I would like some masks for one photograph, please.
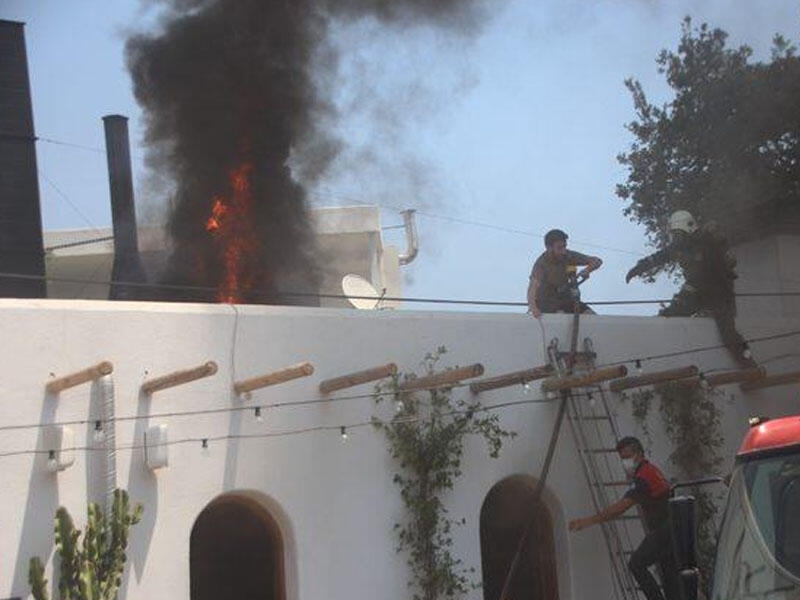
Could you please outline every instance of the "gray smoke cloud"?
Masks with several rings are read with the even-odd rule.
[[[163,0],[164,16],[157,31],[130,36],[125,47],[136,99],[144,110],[148,165],[160,180],[171,181],[174,188],[168,226],[173,250],[164,278],[168,283],[219,289],[221,293],[170,293],[172,299],[208,300],[234,298],[225,291],[239,285],[238,302],[276,302],[276,284],[302,274],[308,289],[313,290],[317,276],[305,191],[298,180],[308,183],[320,179],[339,154],[344,144],[333,132],[337,114],[330,96],[341,50],[329,41],[332,24],[372,19],[392,28],[426,24],[468,34],[475,31],[486,16],[482,0]],[[232,263],[236,282],[230,282]]]

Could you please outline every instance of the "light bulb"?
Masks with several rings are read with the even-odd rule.
[[[590,407],[594,408],[596,404],[596,401],[592,393],[588,393],[588,398]]]
[[[641,359],[636,359],[635,364],[636,371],[638,375],[641,375],[643,372],[642,362]]]
[[[348,438],[348,436],[345,425],[340,428],[341,434],[341,439],[342,443],[346,443]]]
[[[59,467],[58,462],[56,458],[56,454],[54,450],[50,450],[48,453],[48,457],[47,466],[48,471],[54,473],[58,471]]]
[[[529,382],[528,381],[524,381],[522,385],[522,388],[523,394],[528,394],[531,390],[531,386]]]
[[[93,440],[95,444],[101,444],[105,441],[106,437],[101,420],[95,421],[93,436]]]
[[[404,404],[402,400],[397,400],[395,403],[395,409],[397,413],[398,413],[402,412],[404,408]]]
[[[742,355],[745,359],[749,359],[748,360],[752,358],[752,354],[750,350],[748,342],[744,342],[742,346]]]
[[[263,422],[262,410],[260,406],[256,406],[254,410],[254,416],[257,422]]]
[[[208,439],[204,438],[203,440],[202,438],[201,449],[201,454],[204,456],[209,456],[210,454]]]
[[[700,386],[703,390],[707,390],[711,387],[704,373],[700,373],[699,376],[699,380]]]

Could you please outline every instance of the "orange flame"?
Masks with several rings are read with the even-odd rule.
[[[225,303],[237,303],[242,301],[245,293],[254,290],[259,280],[256,258],[260,249],[260,244],[254,228],[254,219],[252,213],[253,203],[250,176],[254,167],[249,163],[243,163],[229,173],[230,194],[226,196],[215,196],[210,215],[206,222],[206,230],[214,239],[225,270],[224,276],[218,286],[217,301]]]

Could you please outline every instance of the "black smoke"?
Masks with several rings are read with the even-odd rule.
[[[280,282],[304,280],[307,288],[314,290],[317,274],[305,192],[289,170],[290,161],[304,165],[304,172],[321,176],[339,152],[342,142],[334,138],[323,124],[336,118],[326,83],[334,79],[338,58],[328,37],[330,25],[338,20],[374,19],[393,27],[427,24],[471,32],[483,18],[481,0],[165,0],[160,3],[166,12],[157,32],[134,35],[126,43],[127,64],[133,79],[135,97],[144,110],[148,166],[174,187],[168,227],[172,240],[172,254],[163,277],[165,283],[198,287],[199,291],[169,292],[169,299],[214,300],[215,294],[203,289],[218,287],[226,274],[220,248],[205,228],[216,196],[230,194],[229,174],[246,162],[252,165],[251,178],[254,206],[250,216],[260,243],[245,258],[243,269],[255,288],[242,299],[247,302],[285,302],[276,295]],[[319,69],[329,70],[329,76],[320,75]]]

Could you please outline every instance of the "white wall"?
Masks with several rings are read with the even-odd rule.
[[[108,359],[113,362],[118,416],[140,415],[242,405],[231,393],[232,382],[306,360],[315,364],[315,375],[254,393],[250,405],[320,398],[316,390],[320,380],[393,361],[404,371],[417,369],[424,354],[443,344],[449,349],[442,366],[483,362],[487,376],[544,364],[543,335],[536,321],[525,315],[339,310],[331,309],[41,300],[0,300],[0,327],[4,334],[0,357],[0,425],[88,419],[91,423],[75,427],[77,444],[92,445],[92,422],[99,413],[95,388],[87,384],[64,392],[57,398],[45,398],[44,385],[50,379]],[[340,426],[369,420],[373,414],[390,414],[393,409],[363,398],[324,404],[266,409],[260,424],[250,411],[117,422],[118,483],[145,506],[144,520],[132,530],[126,598],[189,598],[189,537],[195,518],[212,499],[227,491],[242,490],[264,501],[281,524],[288,548],[287,569],[291,599],[366,597],[407,599],[405,557],[397,557],[391,527],[403,514],[384,440],[370,427],[351,429],[348,443],[341,443],[338,430],[259,439],[210,442],[209,456],[202,455],[199,441],[170,446],[170,466],[153,474],[144,467],[141,449],[124,449],[141,443],[143,430],[154,423],[168,423],[170,440],[285,431],[321,425]],[[77,452],[75,466],[55,476],[45,470],[47,455],[0,457],[4,486],[0,501],[0,596],[26,595],[28,557],[52,554],[52,515],[59,504],[69,508],[81,528],[86,499],[99,495],[98,452]],[[480,568],[478,517],[485,496],[494,484],[510,474],[539,474],[556,407],[553,402],[511,407],[500,411],[502,425],[519,433],[497,460],[489,459],[480,440],[470,440],[464,456],[465,475],[447,501],[452,517],[468,519],[456,536],[457,552],[467,565]],[[563,549],[560,568],[571,577],[561,583],[565,598],[611,597],[609,569],[599,529],[568,535],[565,520],[590,512],[589,498],[569,431],[564,427],[547,487],[555,515],[557,546]],[[711,320],[592,316],[584,319],[580,335],[593,337],[599,364],[720,343]],[[796,410],[798,395],[796,385],[747,398],[731,387],[736,399],[726,407],[730,446],[736,447],[746,415],[765,406],[774,413]],[[137,391],[145,379],[210,361],[220,365],[216,376],[144,397]],[[694,363],[704,369],[734,366],[722,350],[645,363],[652,370]],[[39,429],[0,431],[0,451],[44,449]],[[545,338],[559,337],[562,347],[568,345],[570,316],[553,314],[544,318]],[[749,323],[743,332],[749,337],[800,328],[800,322],[762,321]],[[482,402],[493,403],[526,398],[518,387],[484,393]],[[781,353],[797,341],[793,339],[753,347],[758,357]],[[333,395],[368,394],[373,387],[366,385]],[[620,407],[621,429],[631,429],[626,407]]]

